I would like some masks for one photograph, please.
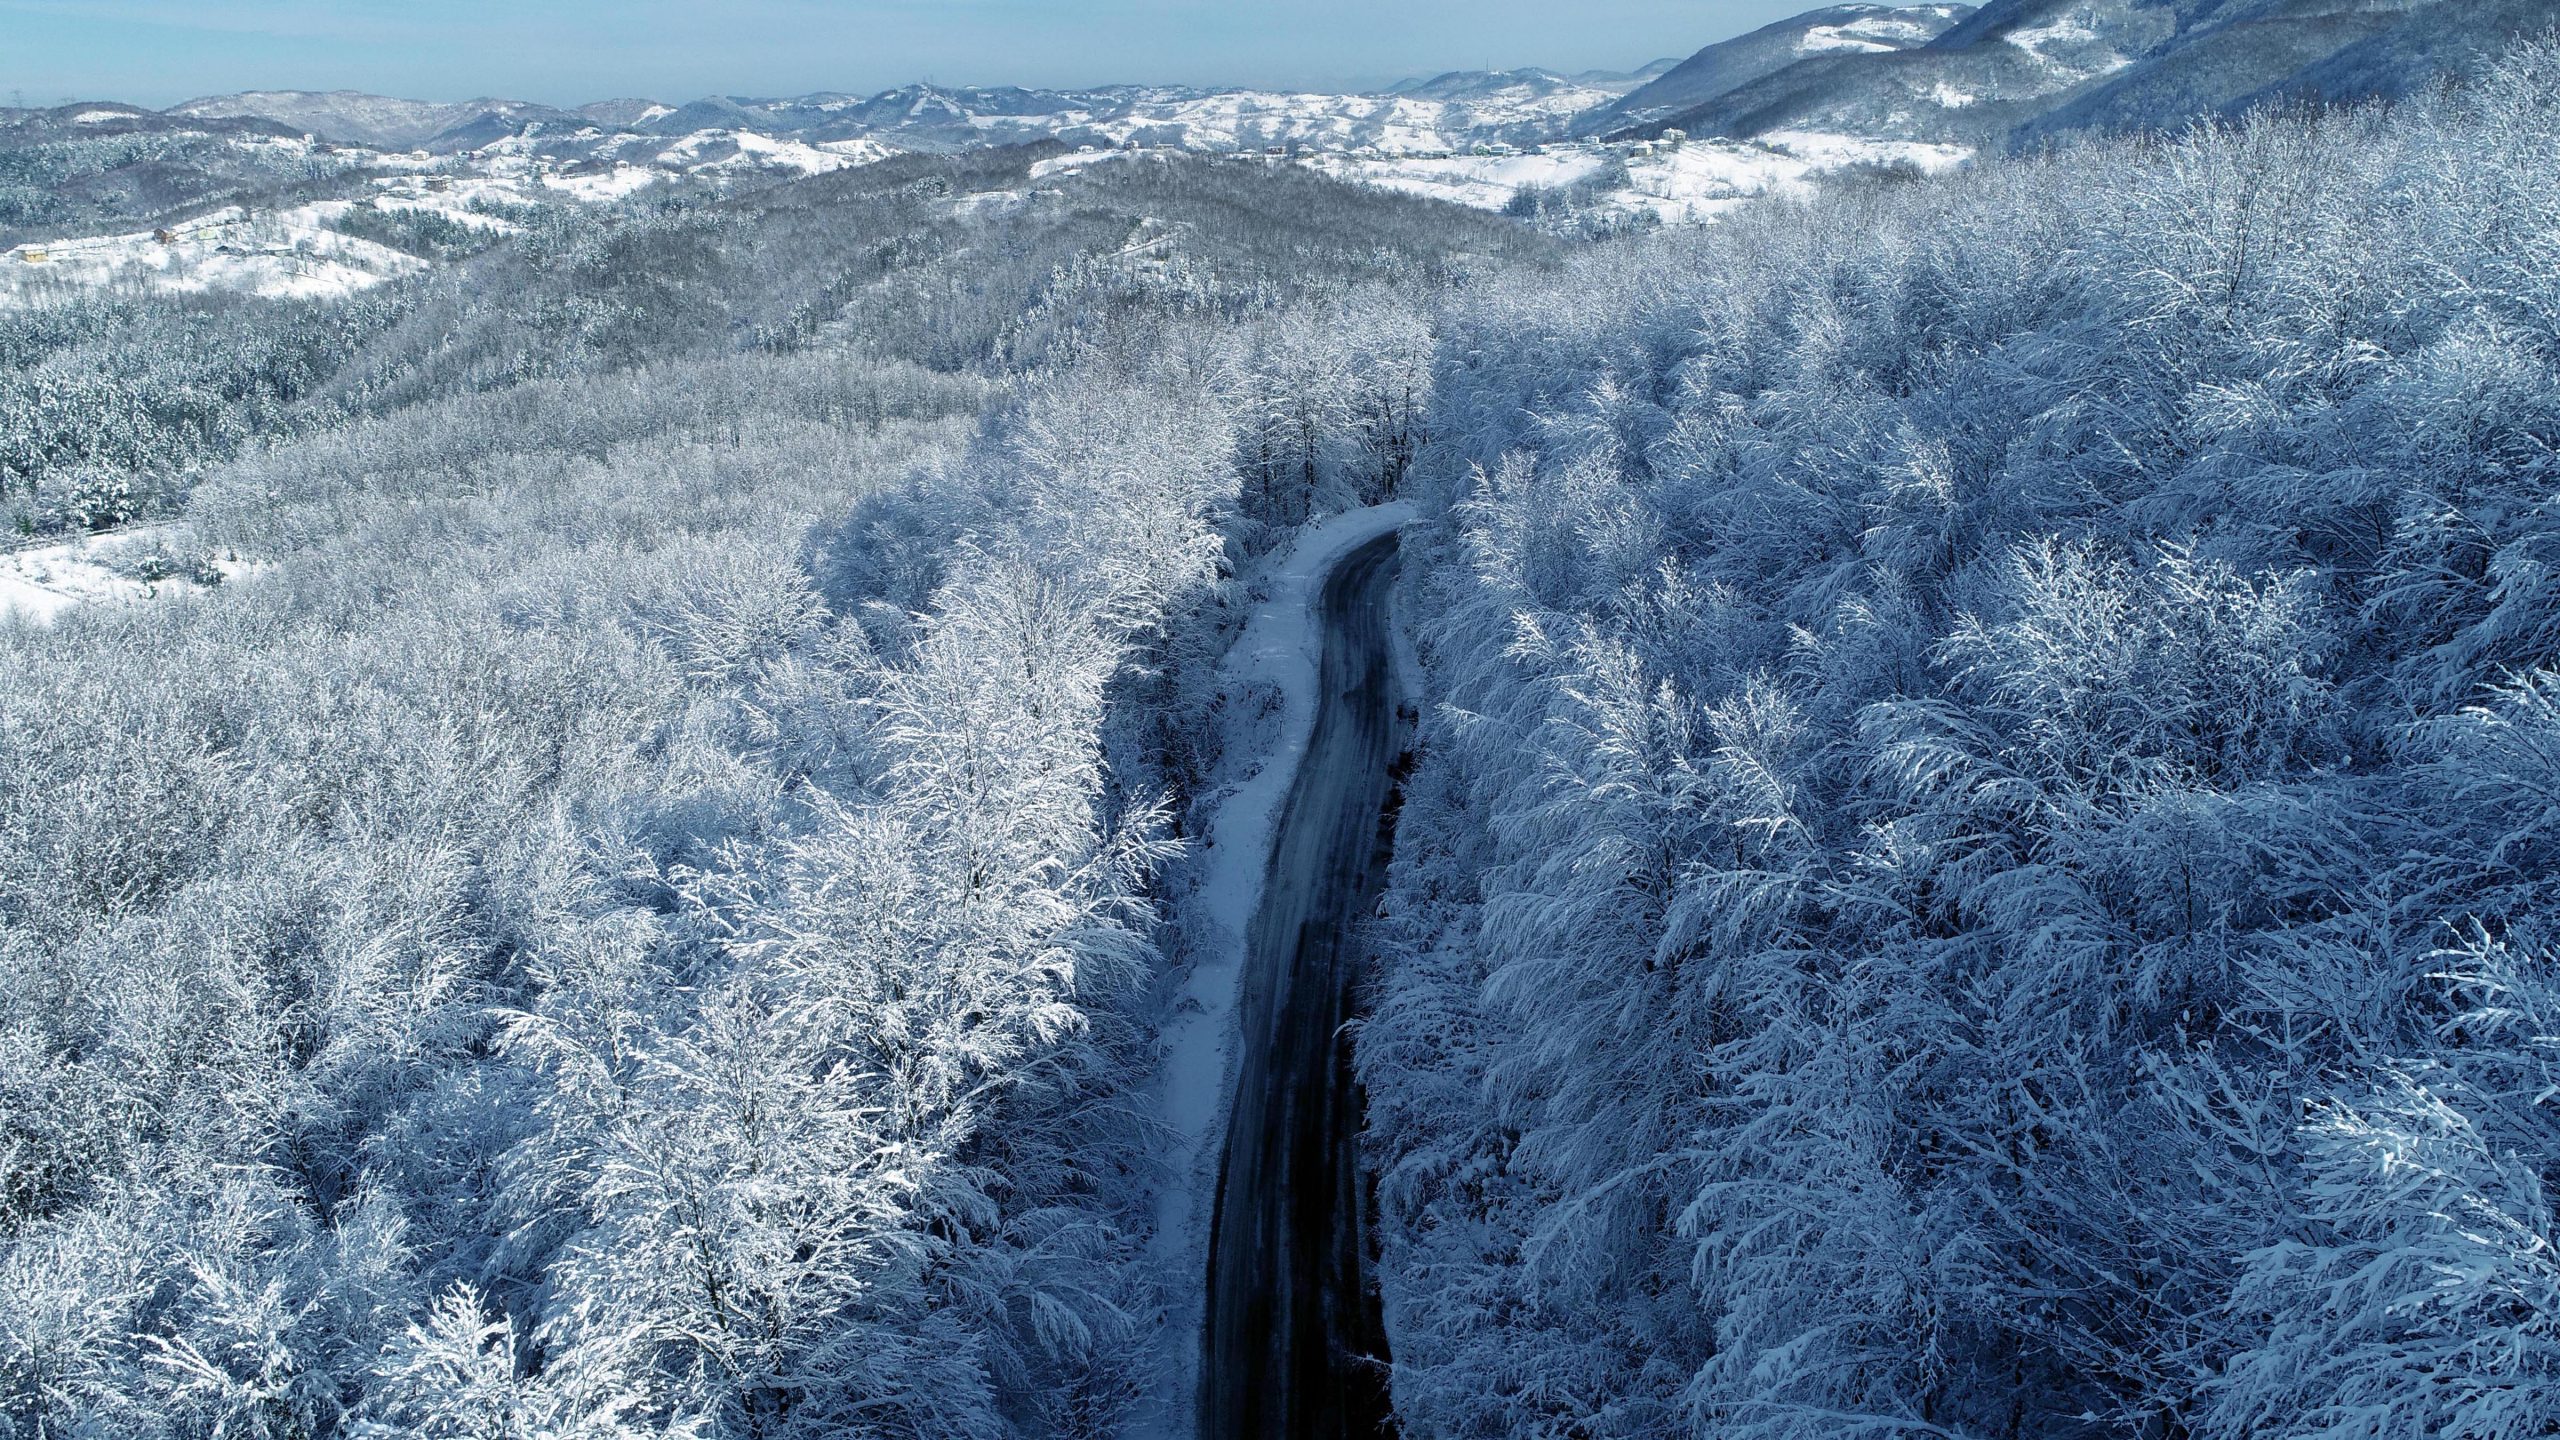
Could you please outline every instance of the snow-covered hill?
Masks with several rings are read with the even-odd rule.
[[[587,129],[680,138],[709,131],[748,132],[813,144],[868,137],[905,149],[949,149],[1056,138],[1075,143],[1145,143],[1214,151],[1292,145],[1344,149],[1371,146],[1396,153],[1457,149],[1488,141],[1524,141],[1563,135],[1577,119],[1643,83],[1644,72],[1569,77],[1539,70],[1445,74],[1382,93],[1356,94],[1139,86],[1060,91],[1007,87],[904,86],[869,96],[824,93],[784,98],[707,97],[678,106],[637,98],[587,104],[573,113],[517,101],[483,100],[443,105],[339,92],[258,92],[193,100],[168,112],[182,117],[257,116],[328,139],[398,149],[422,147],[441,152],[480,148],[501,138],[541,138],[555,143]]]
[[[544,176],[521,164],[509,174],[455,176],[423,173],[377,176],[345,196],[266,211],[231,205],[152,229],[23,244],[0,254],[0,309],[33,305],[103,289],[152,293],[232,292],[272,298],[319,298],[348,294],[420,272],[432,261],[359,232],[399,231],[419,220],[488,237],[516,233],[522,225],[508,216],[557,198],[606,198],[578,195],[580,182]]]

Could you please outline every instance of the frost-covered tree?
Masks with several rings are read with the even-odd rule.
[[[1418,493],[1432,518],[1407,544],[1432,698],[1378,939],[1383,988],[1360,1047],[1376,1123],[1399,1406],[1416,1425],[1457,1435],[2523,1435],[2549,1425],[2549,1189],[2560,1151],[2548,1114],[2550,625],[2539,496],[2558,475],[2551,190],[2522,159],[2560,124],[2554,52],[2535,48],[2459,93],[2387,110],[2280,116],[2006,162],[1926,185],[1851,190],[1579,259],[1564,278],[1495,280],[1449,306]]]

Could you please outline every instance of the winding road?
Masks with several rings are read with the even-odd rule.
[[[1364,1107],[1343,1025],[1352,1018],[1357,954],[1347,943],[1353,924],[1380,890],[1388,845],[1391,768],[1405,741],[1391,686],[1387,595],[1398,565],[1397,537],[1390,532],[1344,555],[1324,584],[1318,604],[1323,646],[1314,730],[1283,810],[1249,947],[1239,1018],[1244,1047],[1220,1172],[1210,1254],[1200,1426],[1201,1440],[1335,1440],[1392,1435],[1384,1329],[1368,1272],[1367,1189],[1356,1154]]]

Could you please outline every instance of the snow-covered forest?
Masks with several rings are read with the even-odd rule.
[[[0,624],[0,1440],[1103,1438],[1163,1404],[1202,1278],[1156,1228],[1177,1175],[1162,1091],[1184,981],[1223,938],[1209,818],[1263,762],[1284,706],[1227,665],[1282,556],[1328,516],[1408,502],[1398,595],[1419,719],[1356,1039],[1397,1417],[1411,1437],[2524,1440],[2560,1413],[2560,770],[2560,45],[2396,106],[2293,112],[1765,196],[1682,232],[1541,226],[1280,166],[1148,153],[1062,167],[1058,143],[899,157],[771,184],[670,184],[618,205],[527,209],[421,272],[334,300],[100,293],[0,314],[0,520],[37,537],[154,519],[216,578]]]
[[[2560,936],[2552,933],[2560,680],[2552,505],[2560,448],[2560,51],[2542,48],[2453,99],[2121,143],[1740,216],[1707,235],[1590,254],[1556,277],[1492,283],[1449,308],[1429,457],[1412,488],[1431,521],[1406,541],[1433,704],[1402,814],[1374,1018],[1359,1046],[1377,1152],[1398,1405],[1415,1434],[1454,1436],[2528,1437],[2560,1418]]]
[[[864,270],[806,263],[831,209],[664,214],[416,296],[287,423],[319,428],[197,475],[185,504],[194,543],[253,560],[255,580],[0,633],[0,1431],[13,1436],[1075,1435],[1105,1433],[1149,1371],[1141,1344],[1159,1280],[1136,1265],[1155,1177],[1150,1123],[1127,1095],[1152,1069],[1160,870],[1176,849],[1207,694],[1193,679],[1233,620],[1232,574],[1306,517],[1375,497],[1402,472],[1429,379],[1429,333],[1412,310],[1450,243],[1515,244],[1503,223],[1317,181],[1236,189],[1204,169],[966,234],[1012,258],[962,269],[947,245],[913,241],[913,272],[829,311],[867,342],[823,351],[773,340],[778,274],[861,291]],[[1131,226],[1103,204],[1225,226],[1210,266],[1115,263]],[[870,180],[904,207],[1008,178],[971,160]]]

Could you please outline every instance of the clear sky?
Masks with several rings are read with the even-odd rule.
[[[788,95],[826,89],[866,93],[924,77],[948,84],[1077,85],[1120,81],[1309,86],[1382,84],[1410,75],[1477,67],[1624,68],[1675,55],[1818,4],[1820,0],[1109,0],[361,0],[0,0],[0,99],[50,105],[75,97],[163,105],[198,95],[249,89],[354,89],[437,101],[492,95],[560,104],[637,95],[680,102],[706,94]]]

